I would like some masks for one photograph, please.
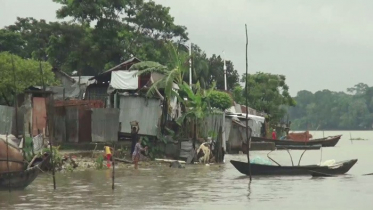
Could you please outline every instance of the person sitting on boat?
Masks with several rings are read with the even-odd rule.
[[[276,130],[274,128],[272,134],[272,139],[275,139],[273,140],[277,139],[276,132]]]
[[[110,165],[110,161],[112,161],[112,154],[113,148],[112,148],[108,146],[104,146],[105,152],[105,156],[107,160],[107,167],[110,168],[111,164]]]

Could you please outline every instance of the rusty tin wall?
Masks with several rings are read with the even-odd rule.
[[[33,97],[33,105],[32,116],[33,120],[32,127],[33,136],[35,136],[39,134],[39,133],[43,133],[43,131],[46,127],[46,107],[45,98],[39,97]]]
[[[73,142],[77,143],[79,140],[79,132],[78,134],[79,128],[79,108],[77,107],[65,107],[66,109],[66,114],[65,118],[66,122],[66,130],[67,142]]]
[[[82,107],[79,107],[79,142],[91,142],[92,140],[92,139],[91,132],[92,134],[91,125],[91,109],[84,107],[80,106]]]

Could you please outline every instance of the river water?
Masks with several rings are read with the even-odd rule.
[[[56,174],[57,190],[53,190],[51,175],[42,174],[27,188],[23,191],[7,192],[0,192],[0,209],[54,209],[180,209],[204,209],[209,210],[228,209],[253,209],[264,210],[269,209],[304,210],[308,209],[339,210],[349,209],[372,210],[373,176],[361,176],[364,174],[373,172],[373,131],[331,131],[319,132],[311,132],[315,138],[331,135],[343,134],[342,138],[335,148],[324,148],[320,151],[308,151],[304,154],[301,164],[319,164],[321,157],[323,161],[333,159],[337,161],[358,158],[359,160],[346,176],[322,178],[312,178],[307,176],[291,177],[254,177],[250,185],[248,177],[241,174],[228,162],[232,159],[246,161],[246,155],[226,155],[226,164],[209,166],[199,165],[188,166],[184,169],[173,169],[163,166],[155,166],[137,171],[130,169],[116,170],[115,191],[111,190],[111,171],[109,170],[62,173]],[[284,165],[291,165],[290,157],[286,151],[276,151],[270,154],[275,160]],[[302,151],[291,151],[295,164],[297,164]],[[251,153],[252,158],[257,156],[266,157],[267,151],[261,151]],[[350,135],[354,138],[360,137],[370,139],[366,141],[350,141]]]

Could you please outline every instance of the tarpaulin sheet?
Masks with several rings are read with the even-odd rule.
[[[113,72],[112,72],[110,85],[113,89],[126,90],[137,90],[139,87],[138,80],[138,76],[135,74],[139,71],[115,71]]]

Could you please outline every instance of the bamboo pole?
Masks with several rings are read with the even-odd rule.
[[[7,174],[8,184],[8,188],[10,194],[11,191],[10,176],[9,160],[9,153],[8,149],[9,151],[8,137],[8,133],[6,133],[6,142],[7,152],[6,150],[7,154],[7,168],[8,172]]]
[[[16,80],[15,67],[13,58],[13,54],[11,57],[12,63],[13,78],[14,92],[14,99],[15,115],[15,121],[16,131],[15,129],[16,138],[18,138],[18,108],[17,97],[17,93]]]
[[[246,135],[247,141],[246,141],[248,145],[247,148],[247,154],[249,169],[249,173],[250,181],[252,180],[251,171],[251,167],[249,153],[251,145],[251,138],[249,138],[248,133],[248,83],[247,79],[248,75],[248,39],[247,26],[245,23],[246,41],[246,73],[245,90],[245,95],[246,115]]]

